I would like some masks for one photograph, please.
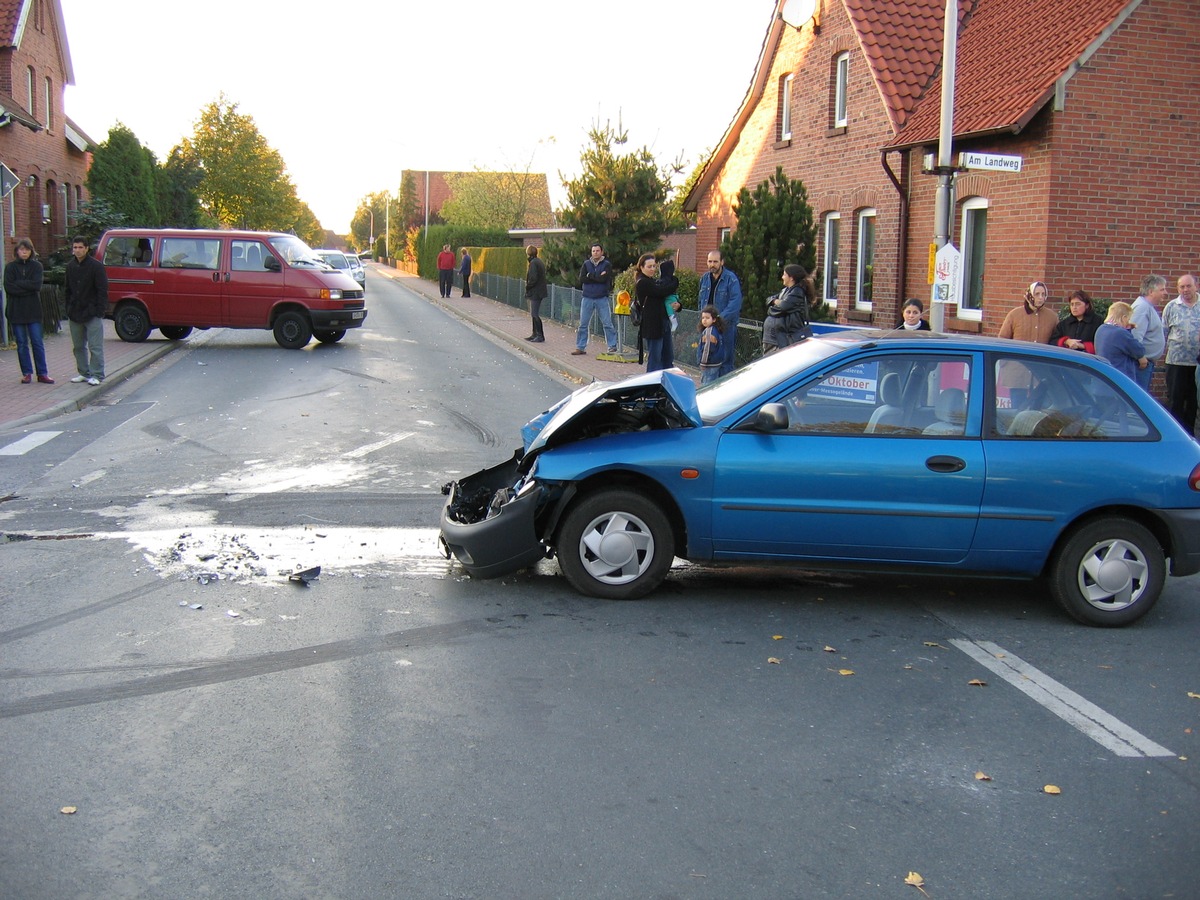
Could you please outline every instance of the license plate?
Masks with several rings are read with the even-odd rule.
[[[360,311],[351,313],[351,319],[356,320],[364,318],[364,312]]]

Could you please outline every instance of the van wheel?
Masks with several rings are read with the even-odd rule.
[[[127,342],[137,343],[144,342],[150,334],[151,326],[146,310],[138,304],[133,302],[120,305],[116,310],[113,317],[115,330],[120,339]]]
[[[326,330],[314,331],[314,335],[319,342],[324,343],[335,343],[341,340],[345,335],[347,331],[343,330]]]
[[[160,326],[159,331],[165,338],[175,341],[181,340],[187,337],[194,330],[189,326]]]
[[[278,316],[273,327],[274,336],[279,346],[285,349],[300,349],[308,344],[312,336],[312,330],[307,319],[303,314],[293,311],[287,311]]]

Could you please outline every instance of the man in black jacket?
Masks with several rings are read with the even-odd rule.
[[[99,385],[104,377],[103,321],[108,306],[108,282],[105,268],[101,262],[90,255],[87,239],[76,236],[72,242],[73,259],[67,263],[65,277],[65,304],[78,374],[70,380],[74,383],[87,383],[93,386]]]

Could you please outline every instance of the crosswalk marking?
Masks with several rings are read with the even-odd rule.
[[[19,456],[25,454],[60,435],[62,431],[33,432],[13,443],[0,448],[0,456]]]

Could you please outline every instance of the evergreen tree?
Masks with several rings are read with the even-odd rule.
[[[666,205],[673,172],[672,167],[659,168],[647,147],[623,154],[618,149],[628,142],[628,134],[619,123],[615,128],[607,122],[603,127],[594,124],[588,135],[590,143],[581,154],[582,174],[574,181],[564,181],[568,205],[558,216],[562,226],[575,229],[574,234],[553,237],[547,241],[544,255],[549,273],[573,284],[592,243],[600,242],[617,272],[635,263],[640,254],[657,248],[668,221]]]
[[[87,177],[87,187],[91,196],[106,201],[111,208],[122,215],[130,226],[157,226],[160,220],[157,207],[155,166],[152,154],[142,146],[135,134],[119,121],[109,132],[108,138],[95,149]]]
[[[780,292],[782,269],[786,264],[799,263],[810,273],[814,270],[816,233],[812,210],[807,201],[807,193],[801,179],[789,180],[780,166],[774,175],[751,191],[745,187],[740,190],[734,205],[737,224],[729,240],[721,247],[727,267],[740,277],[743,297],[742,317],[764,319],[769,298]]]
[[[203,173],[194,162],[178,146],[171,151],[167,160],[156,170],[157,201],[160,223],[163,227],[186,228],[200,227],[203,223],[197,190]]]

